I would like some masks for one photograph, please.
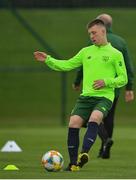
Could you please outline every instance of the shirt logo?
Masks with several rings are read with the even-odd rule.
[[[102,56],[102,60],[105,62],[109,61],[109,56]]]
[[[122,62],[120,60],[119,65],[120,66],[122,66]]]

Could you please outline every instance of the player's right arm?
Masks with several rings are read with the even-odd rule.
[[[46,54],[47,53],[36,51],[38,52],[34,52],[34,56],[36,60],[41,62],[45,62],[48,66],[49,67],[54,70],[59,71],[68,71],[76,68],[82,65],[82,58],[83,60],[82,55],[83,55],[82,51],[83,50],[79,51],[80,52],[75,55],[75,56],[68,60],[62,60],[56,59]]]

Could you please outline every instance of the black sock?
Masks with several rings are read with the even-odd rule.
[[[88,125],[88,127],[85,135],[84,138],[82,149],[82,152],[84,152],[88,153],[90,149],[94,143],[96,139],[98,131],[98,124],[95,122],[89,122]]]
[[[77,164],[78,151],[79,145],[79,128],[69,128],[68,134],[68,138],[67,142],[68,146],[68,150],[70,159],[70,164],[75,165]]]
[[[103,123],[102,122],[99,126],[98,130],[98,134],[101,139],[103,143],[106,142],[109,137],[106,129],[105,128]]]

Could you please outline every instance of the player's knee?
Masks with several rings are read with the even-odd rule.
[[[93,111],[89,119],[89,122],[93,121],[94,122],[98,123],[99,125],[102,121],[103,117],[103,113],[97,110]]]
[[[75,115],[70,117],[69,126],[71,128],[81,128],[81,127],[83,123],[82,117],[81,119],[79,116]]]

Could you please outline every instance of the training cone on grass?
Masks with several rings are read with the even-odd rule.
[[[8,165],[2,170],[19,170],[19,168],[14,165]]]
[[[21,152],[22,150],[17,144],[15,141],[11,140],[12,141],[9,141],[2,147],[1,152]]]

